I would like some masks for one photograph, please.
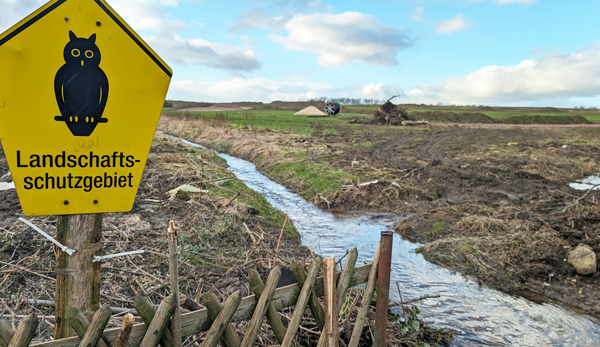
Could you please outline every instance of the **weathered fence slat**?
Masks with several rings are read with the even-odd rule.
[[[126,347],[129,340],[129,339],[135,318],[134,317],[131,313],[127,313],[123,318],[121,329],[117,338],[117,340],[114,347]]]
[[[182,336],[186,337],[192,335],[209,330],[213,320],[209,318],[207,309],[200,310],[188,313],[182,315]],[[301,290],[297,283],[283,287],[278,288],[273,295],[271,301],[277,310],[295,305]],[[243,298],[241,303],[235,313],[232,322],[236,322],[250,318],[256,305],[256,300],[254,295]],[[78,337],[69,337],[69,338],[34,344],[30,347],[77,347],[80,340]],[[361,267],[356,268],[350,284],[351,286],[366,283],[372,265],[369,264]],[[140,342],[143,338],[147,329],[147,324],[137,324],[133,327],[130,339],[129,346],[139,346]],[[104,337],[111,343],[115,342],[121,328],[111,328],[104,331]],[[318,279],[314,286],[317,296],[323,296],[323,284],[322,279]]]
[[[152,320],[140,345],[140,347],[156,347],[160,340],[172,314],[175,308],[175,306],[179,304],[175,299],[175,295],[172,294],[162,300]]]
[[[35,313],[28,316],[19,323],[11,340],[8,345],[8,347],[28,347],[32,339],[36,329],[38,325],[38,319]]]
[[[92,347],[96,346],[101,337],[106,326],[112,314],[110,306],[106,305],[97,310],[94,314],[86,332],[83,337],[79,345],[81,347]]]
[[[285,337],[286,329],[275,307],[272,302],[268,302],[267,318],[269,323],[279,343],[281,343]],[[265,286],[263,283],[257,270],[251,268],[248,272],[248,278],[250,285],[252,289],[255,294],[256,298],[260,298]]]
[[[357,248],[353,248],[348,254],[348,257],[345,264],[337,283],[337,307],[339,312],[344,302],[346,295],[348,289],[354,273],[355,265],[357,260],[358,254]]]
[[[216,347],[216,346],[224,332],[229,325],[234,313],[241,302],[241,291],[237,291],[230,295],[224,304],[221,311],[214,320],[213,324],[207,333],[205,339],[200,347]]]
[[[319,302],[318,297],[313,289],[310,295],[308,303],[314,318],[318,325],[318,329],[322,331],[325,323],[325,315],[322,307]],[[298,283],[302,287],[305,281],[306,276],[306,272],[303,265],[298,262],[291,263],[291,268]]]
[[[77,336],[81,339],[86,333],[90,324],[89,320],[84,315],[79,309],[75,308],[68,308],[65,313],[65,317],[67,320],[70,327],[76,332]],[[97,342],[96,347],[110,347],[102,338]]]
[[[281,267],[275,267],[270,273],[267,279],[264,290],[256,305],[253,316],[247,329],[246,334],[242,342],[241,347],[251,347],[254,343],[263,321],[268,308],[268,304],[273,294],[277,287],[277,284],[281,276]]]
[[[14,334],[14,332],[10,326],[4,320],[0,319],[0,346],[3,347],[7,347],[10,342],[11,341]]]
[[[175,296],[175,302],[179,303],[179,280],[178,267],[177,244],[177,233],[173,221],[170,221],[167,232],[169,240],[168,244],[169,256],[169,273],[171,294]],[[174,308],[173,316],[171,322],[171,331],[175,347],[181,347],[182,344],[180,308],[178,303]]]
[[[326,336],[326,345],[329,347],[338,347],[339,345],[338,319],[337,300],[335,280],[335,257],[324,259],[323,266],[324,292],[325,314],[325,325],[322,334]]]
[[[155,311],[151,303],[147,297],[137,296],[134,300],[134,306],[140,315],[146,326],[148,327],[152,321],[155,315]],[[174,345],[173,337],[169,328],[167,327],[162,334],[160,342],[162,347],[173,347]]]
[[[369,308],[374,292],[377,279],[377,273],[380,253],[381,243],[379,243],[377,248],[371,268],[369,274],[367,285],[362,298],[361,306],[358,312],[355,324],[348,347],[357,347],[359,343],[367,316]]]
[[[388,308],[389,310],[389,291],[391,267],[392,250],[393,240],[393,231],[382,231],[381,234],[380,249],[380,253],[378,265],[377,293],[376,304],[376,316],[374,330],[374,340],[373,345],[377,347],[385,347],[387,338]]]
[[[299,296],[298,297],[291,320],[288,325],[288,328],[284,340],[281,344],[281,347],[287,347],[291,346],[294,337],[298,329],[298,327],[304,314],[304,311],[307,304],[323,261],[320,256],[314,256],[310,269]]]
[[[347,260],[337,282],[337,308],[338,314],[341,309],[345,299],[347,291],[350,286],[350,283],[353,277],[355,266],[357,259],[358,255],[357,248],[353,248],[353,249],[349,251]],[[322,334],[319,339],[317,347],[324,347],[326,342],[326,338],[325,334]]]
[[[209,316],[213,321],[216,319],[223,308],[219,300],[215,294],[210,292],[203,294],[202,298],[203,304],[207,307]],[[223,341],[227,347],[240,347],[241,342],[236,332],[234,327],[228,322],[225,327],[225,330],[222,337]]]

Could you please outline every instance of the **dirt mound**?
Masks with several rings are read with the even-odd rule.
[[[579,115],[565,116],[542,116],[538,115],[530,116],[520,115],[522,116],[517,116],[502,118],[495,119],[496,123],[509,124],[593,124],[585,118]]]
[[[427,111],[425,112],[414,112],[410,113],[410,116],[415,119],[428,121],[429,122],[454,123],[494,123],[494,119],[482,113],[476,112],[473,113],[465,112],[458,113],[456,112]]]
[[[531,110],[531,112],[549,113],[561,113],[562,111],[556,108],[552,107],[543,107],[545,108],[540,108],[536,110],[536,109]]]
[[[325,115],[327,114],[323,112],[314,106],[309,106],[293,114],[296,115]]]
[[[408,120],[413,120],[409,115],[404,108],[398,106],[388,101],[381,108],[375,112],[373,120],[372,119],[371,124],[390,125],[402,125],[402,122]]]
[[[468,112],[453,112],[431,111],[423,112],[411,112],[410,116],[415,119],[428,121],[428,122],[478,124],[590,124],[592,123],[580,115],[566,116],[521,115],[501,118],[493,118],[479,112],[470,113]]]

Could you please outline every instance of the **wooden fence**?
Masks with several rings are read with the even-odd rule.
[[[227,347],[248,347],[254,344],[265,317],[282,347],[291,346],[307,305],[321,330],[325,329],[319,341],[319,346],[337,346],[337,317],[348,289],[359,284],[367,283],[349,347],[358,346],[377,280],[380,251],[379,246],[372,264],[354,268],[358,255],[356,249],[351,250],[342,271],[335,274],[335,280],[331,281],[334,273],[329,273],[330,279],[324,281],[323,277],[317,277],[324,260],[317,255],[313,260],[308,273],[299,262],[291,266],[298,283],[276,289],[281,273],[280,267],[273,268],[264,284],[255,270],[249,271],[248,279],[255,294],[242,298],[239,291],[234,293],[222,305],[214,294],[208,292],[201,297],[205,307],[192,312],[181,314],[179,336],[186,337],[207,331],[201,346],[216,346],[220,340]],[[147,298],[135,297],[134,306],[144,323],[131,326],[133,321],[124,323],[122,328],[105,329],[112,310],[107,306],[100,308],[89,321],[79,310],[71,308],[67,312],[68,322],[78,336],[29,345],[38,325],[36,316],[32,315],[22,320],[14,332],[0,319],[0,347],[40,347],[113,346],[154,347],[159,344],[165,347],[180,346],[181,342],[175,345],[169,322],[178,303],[171,294],[162,301],[156,311]],[[294,312],[286,328],[276,310],[294,306]],[[231,323],[250,320],[244,336],[241,342]],[[318,299],[325,294],[325,285],[329,286],[324,311]],[[326,324],[335,319],[335,324]],[[387,301],[385,307],[387,323]],[[335,300],[330,299],[333,292]]]

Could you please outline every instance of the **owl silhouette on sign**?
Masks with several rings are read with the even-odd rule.
[[[78,38],[73,32],[69,31],[70,41],[66,44],[63,55],[65,63],[58,71],[55,77],[54,84],[55,95],[61,115],[53,118],[57,121],[64,121],[74,136],[91,136],[98,123],[107,123],[108,119],[102,117],[107,101],[109,93],[109,87],[108,80],[104,72],[100,67],[101,55],[99,48],[95,43],[97,34],[93,34],[88,38]]]

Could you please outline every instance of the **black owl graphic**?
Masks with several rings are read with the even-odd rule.
[[[103,71],[99,66],[101,59],[100,51],[95,42],[97,34],[93,34],[88,38],[78,38],[71,30],[69,34],[70,40],[64,48],[64,54],[65,63],[58,71],[55,77],[54,84],[55,95],[61,115],[53,118],[57,121],[64,121],[74,136],[91,136],[98,123],[107,123],[108,119],[102,117],[109,93],[108,79]]]

